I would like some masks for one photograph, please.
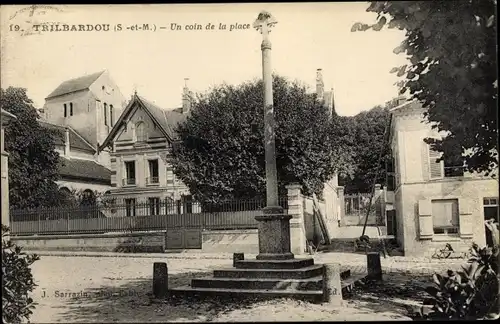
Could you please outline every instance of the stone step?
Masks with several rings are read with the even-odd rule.
[[[221,296],[229,298],[238,298],[245,297],[260,298],[264,299],[284,297],[316,302],[321,302],[323,299],[323,290],[317,290],[310,291],[304,290],[265,290],[243,289],[206,288],[184,286],[176,288],[173,288],[169,290],[171,296],[184,298],[188,296],[190,297],[207,298],[218,296]]]
[[[322,275],[323,270],[321,265],[311,265],[311,266],[295,269],[239,269],[235,268],[223,269],[214,270],[214,277],[221,278],[221,277],[230,278],[267,278],[290,279],[303,279],[310,278]]]
[[[308,258],[306,259],[300,259],[278,260],[240,260],[235,263],[235,267],[241,269],[296,269],[310,266],[314,265],[314,258]]]
[[[196,288],[214,288],[256,290],[298,290],[302,291],[307,290],[323,290],[323,280],[322,276],[316,276],[316,277],[304,279],[287,279],[265,278],[219,278],[213,277],[197,279],[192,279],[191,287]]]

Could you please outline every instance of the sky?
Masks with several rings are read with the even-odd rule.
[[[1,6],[1,88],[11,86],[27,88],[29,96],[38,108],[43,107],[45,97],[63,81],[107,69],[125,97],[130,98],[134,91],[167,110],[180,106],[184,79],[189,77],[188,86],[193,92],[204,92],[221,83],[235,84],[262,77],[262,60],[260,46],[263,36],[251,26],[261,9],[270,12],[278,22],[269,34],[272,45],[271,62],[273,72],[304,83],[314,91],[317,68],[323,69],[325,89],[334,88],[337,114],[350,116],[384,103],[397,95],[396,76],[389,73],[391,68],[406,63],[404,55],[395,55],[392,51],[404,38],[403,31],[393,30],[351,32],[351,26],[356,22],[375,23],[376,14],[366,12],[368,2],[336,2],[327,3],[177,4],[137,5],[78,5],[37,7],[33,14],[23,6]],[[109,24],[112,31],[33,32],[33,25],[48,24]],[[132,31],[124,28],[135,25],[148,24],[157,31]],[[250,23],[250,28],[229,31],[231,25],[243,26]],[[203,30],[187,30],[186,25],[200,24]],[[181,26],[181,30],[171,30],[172,23]],[[205,29],[208,23],[215,25],[213,30]],[[122,25],[122,31],[113,31],[118,24]],[[226,24],[226,30],[219,29],[219,24]],[[15,30],[17,26],[26,33]]]

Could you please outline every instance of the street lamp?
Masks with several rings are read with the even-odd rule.
[[[252,27],[256,28],[264,36],[261,44],[264,93],[264,136],[266,175],[266,206],[263,210],[263,215],[256,216],[256,220],[259,221],[258,233],[259,239],[259,254],[256,258],[261,260],[278,259],[293,259],[294,255],[291,253],[290,240],[290,226],[289,221],[291,216],[283,214],[283,209],[279,206],[275,143],[275,127],[274,120],[272,78],[271,65],[271,43],[269,39],[269,34],[272,27],[278,23],[273,16],[268,12],[262,11],[258,16]]]

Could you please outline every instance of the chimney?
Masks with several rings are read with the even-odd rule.
[[[188,78],[185,78],[185,84],[183,89],[182,100],[182,113],[187,113],[190,111],[192,103],[192,93],[189,89],[187,85]]]
[[[69,128],[67,127],[65,127],[65,137],[64,142],[65,146],[64,151],[64,155],[65,157],[69,157],[70,153],[70,143]]]
[[[316,74],[316,90],[317,96],[319,100],[323,100],[324,98],[324,85],[322,73],[322,69],[320,68],[318,68]]]
[[[331,94],[332,98],[331,100],[332,104],[331,102],[332,108],[332,112],[336,112],[335,107],[336,109],[335,104],[335,99],[334,88],[331,88]]]

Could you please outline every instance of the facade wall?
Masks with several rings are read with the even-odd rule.
[[[53,98],[47,99],[44,106],[45,119],[51,123],[58,125],[66,125],[71,127],[81,134],[84,138],[92,144],[95,145],[97,140],[96,135],[96,100],[88,90],[84,90],[68,94]],[[64,104],[67,104],[67,118],[64,117]],[[70,103],[73,103],[73,116],[70,116]]]
[[[405,255],[413,256],[433,254],[437,248],[444,248],[445,243],[450,243],[455,250],[466,251],[474,241],[480,246],[486,245],[484,224],[483,197],[498,197],[498,182],[493,179],[466,179],[458,180],[454,179],[430,183],[403,185],[402,189],[400,214],[404,225],[404,249]],[[459,235],[452,235],[434,234],[423,239],[420,234],[425,230],[430,233],[431,228],[425,228],[433,225],[420,221],[422,217],[419,213],[419,200],[436,200],[438,199],[458,199],[460,214],[459,221],[460,231]]]
[[[403,210],[403,202],[404,204],[402,197],[403,188],[400,187],[396,190],[395,195],[395,204],[394,204],[396,212],[396,238],[399,245],[404,249],[405,245],[405,230],[404,226],[405,222]]]
[[[438,138],[443,135],[432,129],[430,125],[424,122],[423,110],[414,105],[406,108],[393,112],[392,135],[392,140],[391,144],[395,165],[396,188],[394,194],[397,225],[397,240],[404,250],[405,255],[416,256],[433,254],[436,249],[444,248],[446,243],[450,243],[455,250],[467,250],[474,241],[481,246],[485,246],[485,235],[483,209],[483,197],[498,197],[498,181],[481,175],[464,172],[464,176],[450,177],[443,177],[431,180],[430,171],[429,145],[424,142],[424,138],[429,137]],[[459,233],[446,235],[442,234],[434,234],[432,214],[429,210],[432,200],[458,199],[459,219]]]
[[[131,116],[122,129],[118,131],[116,138],[113,142],[113,152],[110,153],[110,168],[112,172],[111,181],[113,188],[111,192],[113,196],[117,198],[117,203],[124,203],[123,199],[128,198],[136,198],[137,203],[146,202],[148,197],[158,197],[163,201],[168,197],[174,200],[180,200],[182,195],[189,195],[189,190],[183,183],[176,178],[169,160],[172,148],[171,144],[166,138],[161,131],[153,122],[147,113],[140,107],[132,108]],[[135,162],[135,184],[127,184],[125,181],[127,177],[125,162]],[[149,167],[149,160],[156,160],[158,164],[158,183],[152,183],[147,179],[151,179],[151,175]],[[138,142],[136,125],[141,122],[144,128],[145,142]]]
[[[104,124],[104,102],[108,107],[113,104],[113,121],[116,122],[124,108],[125,99],[116,85],[110,78],[107,72],[104,72],[89,89],[75,92],[53,98],[47,99],[44,107],[45,119],[52,123],[59,125],[67,125],[73,128],[94,146],[104,141],[112,127],[109,109],[107,111],[107,125]],[[69,116],[69,104],[73,102],[73,116]],[[64,104],[67,103],[67,110],[68,114],[66,118],[64,116]]]
[[[323,196],[325,203],[325,207],[324,209],[326,222],[330,233],[333,238],[338,234],[339,228],[338,224],[337,217],[340,212],[342,217],[341,206],[341,200],[344,197],[340,197],[339,192],[340,192],[338,182],[338,177],[336,174],[331,180],[326,183],[323,192]]]
[[[115,83],[111,78],[108,72],[106,71],[90,86],[90,90],[94,97],[98,100],[96,108],[96,125],[97,137],[96,139],[99,144],[102,144],[111,130],[114,123],[118,120],[125,107],[125,98]],[[109,107],[113,105],[113,124],[111,122],[111,115]],[[105,113],[106,113],[107,126],[105,124]],[[106,104],[107,107],[106,112],[103,105]]]
[[[103,193],[113,188],[111,186],[97,183],[95,183],[80,181],[64,179],[61,179],[56,182],[60,189],[61,188],[65,187],[71,190],[73,189],[77,191],[83,190],[87,190],[88,189],[92,191],[97,191]]]

